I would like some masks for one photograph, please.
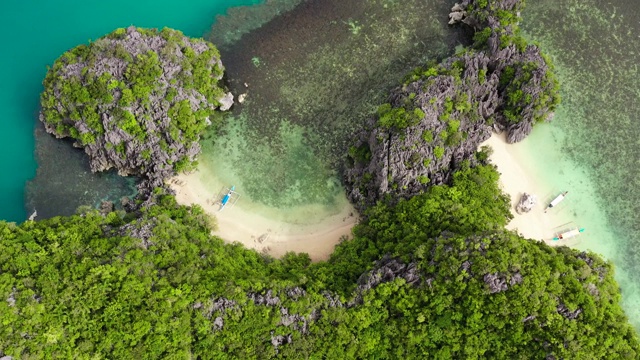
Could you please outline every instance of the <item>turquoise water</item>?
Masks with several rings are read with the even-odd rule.
[[[632,323],[640,330],[640,191],[640,126],[640,76],[637,63],[640,52],[640,24],[637,20],[640,9],[638,1],[624,0],[601,1],[589,0],[542,0],[526,4],[523,27],[528,37],[539,42],[544,50],[551,55],[557,68],[563,101],[552,123],[536,129],[522,145],[531,156],[532,164],[550,189],[571,191],[561,211],[579,226],[587,228],[586,234],[570,245],[579,249],[587,249],[600,253],[613,262],[616,268],[616,276],[622,291],[622,304]]]
[[[201,37],[208,31],[216,16],[225,13],[228,7],[255,4],[261,0],[236,0],[138,1],[117,0],[101,1],[59,0],[53,1],[4,0],[0,13],[0,30],[5,36],[3,40],[3,54],[0,59],[0,148],[0,219],[20,221],[25,219],[24,198],[24,183],[35,175],[36,163],[34,156],[34,126],[37,118],[39,95],[42,89],[41,82],[46,72],[46,67],[65,51],[77,45],[102,36],[116,28],[132,25],[143,27],[171,27],[182,31],[189,36]]]
[[[247,94],[245,102],[236,106],[222,137],[202,140],[203,149],[200,164],[209,168],[219,182],[236,184],[243,192],[243,196],[271,207],[267,218],[282,218],[279,209],[290,214],[292,207],[316,204],[332,206],[338,195],[344,196],[339,171],[354,135],[380,103],[385,102],[391,88],[395,87],[410,70],[427,61],[448,56],[459,43],[460,32],[447,26],[448,5],[441,0],[408,0],[403,2],[344,0],[340,1],[308,1],[235,41],[223,35],[246,31],[245,19],[263,20],[255,15],[255,9],[233,10],[228,17],[217,22],[213,29],[211,38],[214,43],[224,43],[221,53],[226,65],[231,89],[235,94]],[[290,5],[285,0],[277,0],[286,6]]]

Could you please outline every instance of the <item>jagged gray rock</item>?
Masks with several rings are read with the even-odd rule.
[[[234,97],[232,93],[228,92],[221,98],[217,101],[220,103],[220,110],[223,111],[229,110],[234,103]]]
[[[493,294],[501,292],[508,290],[510,286],[513,286],[522,283],[523,279],[521,273],[517,272],[507,277],[506,275],[497,273],[489,273],[484,275],[483,279],[485,283],[489,288],[489,292]]]
[[[280,300],[278,296],[274,296],[272,290],[268,290],[264,295],[252,292],[247,295],[249,299],[250,299],[257,305],[275,306],[280,304]]]
[[[200,151],[199,136],[210,121],[209,117],[217,110],[228,109],[233,105],[233,94],[224,92],[218,84],[224,69],[217,50],[213,45],[201,39],[191,39],[174,30],[141,29],[132,26],[126,29],[119,29],[87,46],[82,45],[67,52],[56,61],[44,80],[45,90],[41,96],[40,120],[44,123],[46,131],[58,137],[71,137],[76,139],[75,146],[83,148],[90,158],[91,171],[97,172],[115,168],[121,176],[135,175],[144,177],[138,188],[143,199],[157,186],[163,187],[165,180],[194,161]]]
[[[282,307],[280,308],[281,318],[281,325],[286,326],[291,326],[295,330],[299,332],[304,335],[308,334],[308,326],[309,320],[312,320],[311,317],[307,318],[298,314],[289,314],[288,308]]]
[[[607,274],[608,270],[608,269],[602,266],[595,266],[594,268],[594,261],[589,255],[589,254],[583,251],[576,257],[584,261],[593,271],[597,273],[599,277],[599,281],[602,282]]]
[[[416,263],[412,262],[407,265],[400,260],[386,255],[376,262],[373,269],[362,274],[357,281],[358,285],[355,291],[356,295],[353,300],[348,303],[349,308],[361,303],[363,294],[371,289],[376,287],[380,284],[393,281],[398,278],[404,279],[408,285],[419,286],[421,278],[419,270]]]
[[[493,294],[505,291],[509,288],[508,287],[505,278],[501,277],[496,273],[492,274],[485,274],[483,278],[484,282],[489,288],[489,292]]]
[[[109,201],[102,201],[100,205],[100,206],[99,210],[101,214],[105,215],[113,211],[114,211],[115,207],[113,202]]]
[[[278,347],[282,345],[289,344],[293,342],[292,336],[291,334],[283,335],[274,335],[274,331],[272,331],[271,334],[271,342],[275,349],[276,349],[276,354],[278,351]]]
[[[537,46],[511,43],[510,37],[499,34],[514,35],[511,26],[502,27],[494,12],[499,9],[514,10],[520,4],[516,1],[505,1],[492,10],[473,11],[467,15],[490,32],[485,48],[476,51],[472,50],[445,60],[440,64],[417,71],[406,83],[391,92],[388,103],[380,107],[377,116],[372,117],[363,131],[356,136],[355,143],[351,149],[345,177],[349,199],[361,210],[375,203],[389,193],[392,199],[407,198],[423,192],[430,186],[450,183],[453,173],[464,164],[474,166],[477,162],[475,157],[479,144],[488,139],[493,131],[505,131],[507,142],[512,143],[520,141],[530,133],[535,122],[549,120],[557,100],[555,89],[556,82],[544,57]],[[468,0],[453,8],[459,12],[467,10],[474,0]]]
[[[142,248],[147,249],[154,244],[150,239],[155,236],[154,234],[154,230],[157,224],[154,218],[147,220],[143,220],[139,219],[135,221],[122,226],[117,229],[120,236],[127,236],[141,240],[140,245]]]
[[[537,201],[537,197],[534,195],[526,193],[523,193],[523,194],[520,200],[516,206],[516,212],[519,214],[526,213],[532,210],[535,205],[536,205]]]
[[[15,296],[16,289],[14,288],[13,287],[11,294],[10,292],[8,299],[7,297],[7,302],[10,307],[14,307],[16,303]]]
[[[577,310],[571,311],[569,310],[564,303],[560,303],[556,308],[558,313],[566,318],[570,320],[574,320],[581,314],[583,310],[581,308],[575,309]]]
[[[294,300],[296,300],[306,295],[306,291],[305,290],[301,288],[296,286],[297,287],[290,288],[286,290],[286,293],[288,297]]]

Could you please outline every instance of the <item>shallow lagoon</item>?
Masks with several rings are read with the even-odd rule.
[[[640,119],[640,78],[637,61],[640,51],[640,25],[637,21],[640,4],[632,1],[618,0],[608,2],[563,0],[558,1],[542,0],[526,4],[523,27],[529,38],[540,43],[542,47],[554,60],[562,87],[563,102],[553,122],[538,129],[523,144],[550,191],[569,190],[570,194],[562,210],[572,216],[577,225],[586,227],[587,231],[574,247],[596,251],[612,260],[616,266],[616,277],[622,289],[624,308],[635,327],[640,329],[640,221],[640,180],[639,176],[640,148],[638,123]]]

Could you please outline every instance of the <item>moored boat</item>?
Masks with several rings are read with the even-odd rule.
[[[549,209],[554,207],[555,206],[556,206],[565,198],[568,193],[568,191],[564,191],[556,197],[549,203],[544,212],[546,213]]]
[[[236,191],[235,193],[235,186],[230,187],[232,188],[226,189],[228,190],[226,194],[222,197],[221,201],[221,205],[218,211],[222,211],[229,202],[231,201],[231,206],[235,204],[238,200],[240,196]]]
[[[584,229],[586,228],[574,228],[572,229],[566,230],[555,235],[557,236],[552,239],[556,241],[560,240],[564,240],[575,237],[579,235],[586,230]]]

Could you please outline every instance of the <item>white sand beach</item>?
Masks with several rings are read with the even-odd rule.
[[[312,206],[294,208],[287,214],[281,212],[275,216],[263,216],[259,206],[245,206],[245,199],[235,206],[225,208],[223,212],[218,212],[219,204],[214,200],[220,195],[210,189],[214,188],[202,181],[202,174],[197,172],[190,174],[182,174],[170,180],[170,185],[176,192],[176,198],[179,203],[185,205],[199,204],[207,213],[217,218],[218,228],[212,233],[229,242],[239,242],[246,246],[278,258],[290,251],[308,253],[313,261],[327,260],[334,248],[342,239],[351,237],[351,230],[358,220],[358,212],[345,200],[340,209],[332,214]],[[503,190],[511,196],[513,219],[506,227],[511,230],[515,230],[527,238],[544,241],[550,245],[573,245],[577,240],[552,241],[556,232],[572,227],[571,220],[565,213],[552,210],[544,212],[548,200],[555,195],[553,191],[527,162],[527,155],[515,144],[507,144],[503,135],[494,134],[490,139],[480,145],[489,145],[493,150],[490,161],[496,165],[501,175],[500,180]],[[519,214],[515,213],[515,206],[524,192],[536,195],[538,203],[530,213]]]
[[[186,175],[180,175],[174,178],[170,182],[171,187],[175,190],[178,203],[185,205],[199,204],[207,213],[217,218],[218,229],[212,233],[229,242],[239,242],[248,248],[252,248],[275,257],[280,257],[290,251],[308,253],[313,261],[326,260],[343,237],[351,238],[351,230],[357,221],[357,212],[346,200],[338,213],[328,215],[316,207],[300,207],[290,210],[289,215],[293,212],[295,216],[287,216],[281,213],[279,217],[270,218],[260,215],[258,211],[252,211],[243,206],[248,200],[243,199],[234,206],[227,206],[223,211],[219,212],[219,204],[214,201],[219,193],[209,190],[213,187],[204,185],[199,172]],[[293,223],[292,218],[299,219]]]
[[[480,145],[489,145],[493,149],[493,153],[490,158],[492,163],[497,166],[500,176],[501,189],[511,196],[511,208],[514,218],[507,226],[508,229],[516,231],[527,238],[544,241],[550,245],[573,245],[576,239],[569,239],[561,241],[553,241],[556,232],[566,230],[572,226],[571,219],[566,213],[551,209],[545,213],[544,208],[548,205],[547,201],[557,195],[545,182],[542,176],[533,169],[527,159],[528,154],[524,154],[517,144],[510,144],[506,143],[504,134],[493,134],[490,139]],[[515,211],[515,207],[524,192],[535,195],[538,200],[533,210],[527,213],[519,214]]]

